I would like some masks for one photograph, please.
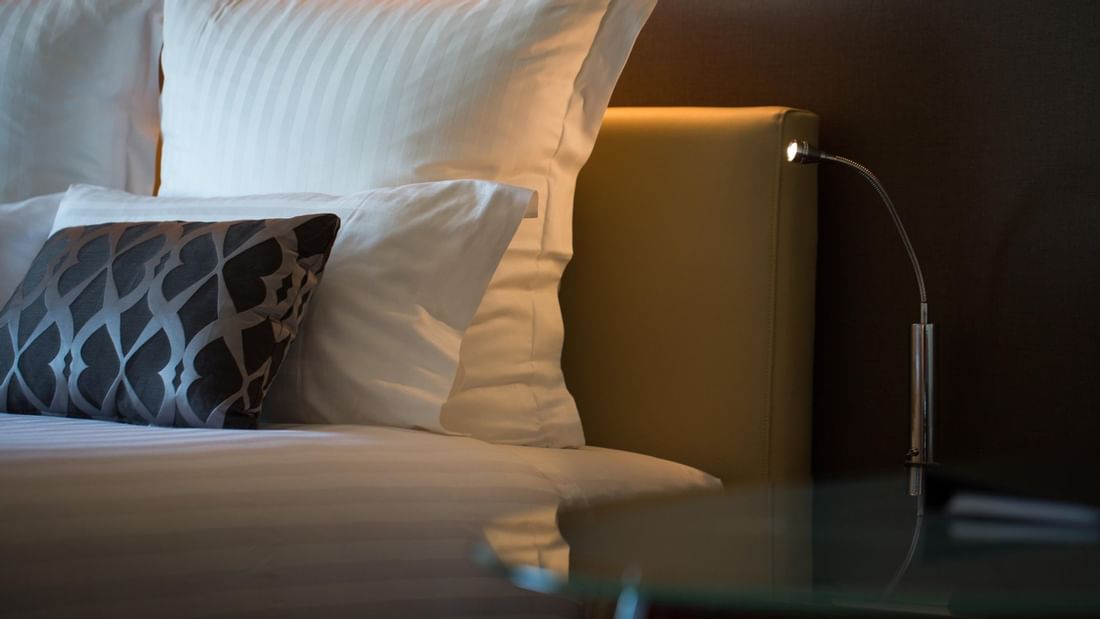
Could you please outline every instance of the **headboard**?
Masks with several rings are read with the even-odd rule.
[[[567,382],[577,401],[589,444],[637,451],[689,464],[721,477],[726,483],[804,479],[809,477],[817,196],[815,167],[784,165],[783,148],[791,138],[816,141],[819,120],[810,112],[774,107],[752,108],[612,108],[607,115],[592,157],[579,178],[574,217],[574,257],[565,274],[561,294],[566,331],[563,361]]]

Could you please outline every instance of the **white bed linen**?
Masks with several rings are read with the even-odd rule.
[[[576,617],[577,606],[568,600],[522,592],[470,562],[468,554],[482,523],[501,514],[562,501],[584,502],[616,496],[714,485],[717,480],[692,468],[636,454],[604,449],[557,450],[488,444],[475,439],[371,426],[302,426],[249,430],[171,429],[0,413],[0,615],[25,616],[366,616]]]

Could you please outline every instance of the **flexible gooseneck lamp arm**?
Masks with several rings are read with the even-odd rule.
[[[846,158],[829,154],[816,149],[806,142],[794,140],[789,143],[786,153],[789,163],[810,164],[825,161],[840,163],[855,170],[872,185],[884,203],[893,221],[910,260],[917,281],[920,299],[919,323],[911,326],[911,369],[910,446],[905,463],[909,468],[909,493],[913,496],[923,496],[925,491],[925,466],[933,464],[933,380],[934,358],[934,326],[928,321],[928,306],[926,289],[922,269],[906,230],[893,203],[882,184],[872,172],[863,165]]]

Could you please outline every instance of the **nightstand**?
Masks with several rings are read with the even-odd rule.
[[[1100,614],[1100,534],[1095,527],[1033,528],[1019,523],[1005,527],[989,521],[953,518],[932,510],[919,519],[903,478],[785,487],[764,486],[646,498],[582,507],[545,508],[499,519],[486,527],[475,551],[477,560],[526,589],[590,599],[617,600],[616,618],[645,617],[650,606],[739,611],[824,614],[899,614],[942,616]]]

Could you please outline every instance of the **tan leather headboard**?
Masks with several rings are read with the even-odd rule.
[[[561,294],[566,330],[563,363],[569,387],[576,398],[589,444],[632,450],[690,464],[732,482],[803,479],[809,477],[816,237],[816,167],[785,164],[782,151],[792,137],[816,142],[819,121],[813,114],[786,108],[611,108],[593,153],[579,180],[574,219],[574,258],[565,274]]]

